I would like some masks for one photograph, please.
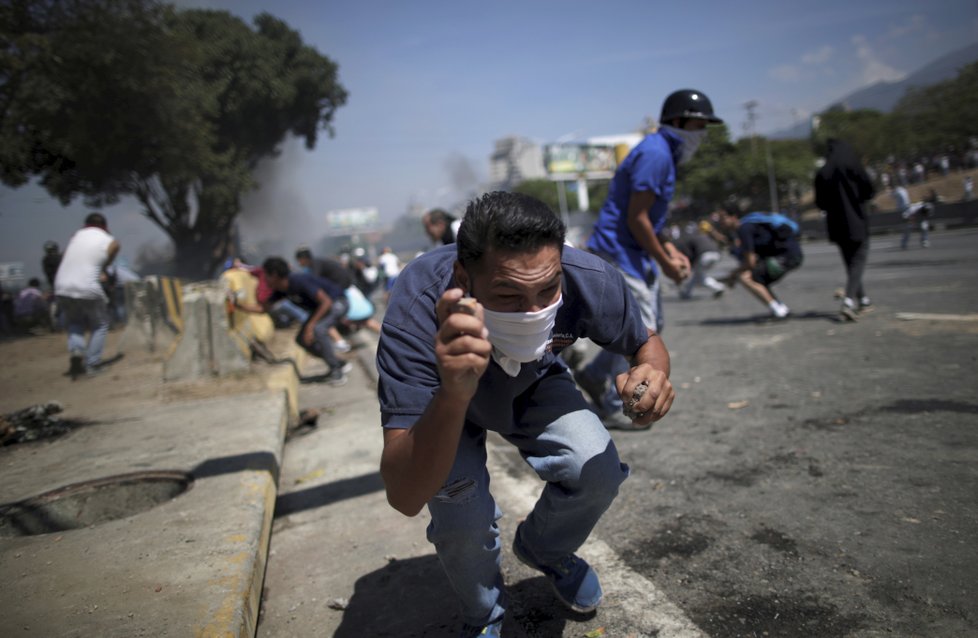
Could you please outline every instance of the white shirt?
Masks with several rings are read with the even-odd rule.
[[[55,295],[83,299],[107,299],[99,280],[104,265],[108,257],[108,250],[114,239],[108,232],[96,227],[85,227],[76,232],[72,237],[65,250],[55,278]]]
[[[910,198],[907,189],[902,186],[897,186],[893,192],[893,197],[898,211],[905,211],[910,205]]]
[[[398,257],[393,253],[383,253],[377,259],[387,278],[392,278],[397,276],[401,269]]]

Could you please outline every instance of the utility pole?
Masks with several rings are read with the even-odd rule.
[[[779,207],[773,161],[771,153],[769,140],[765,139],[765,158],[768,176],[769,195],[771,212],[779,212]],[[758,100],[750,100],[743,105],[747,113],[744,127],[745,131],[749,131],[751,142],[752,156],[756,154],[757,137],[756,134],[756,124],[757,116],[755,112],[758,105]]]
[[[778,200],[776,182],[772,157],[770,149],[770,142],[765,140],[766,161],[768,174],[769,190],[770,204],[773,212],[779,212],[780,210]]]
[[[747,131],[751,140],[752,155],[756,154],[756,136],[755,129],[756,117],[755,110],[758,105],[757,100],[750,100],[743,105],[747,112],[747,118],[743,128]]]

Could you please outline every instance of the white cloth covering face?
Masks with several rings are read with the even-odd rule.
[[[519,374],[522,363],[538,360],[542,357],[550,340],[557,312],[563,303],[562,295],[556,302],[538,312],[500,312],[483,309],[485,326],[489,332],[489,340],[493,346],[492,353],[493,358],[509,376],[515,377]]]

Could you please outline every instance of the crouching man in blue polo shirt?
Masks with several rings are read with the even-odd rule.
[[[564,245],[565,229],[560,219],[540,201],[520,194],[495,192],[470,202],[455,243],[418,257],[403,270],[393,289],[378,348],[379,396],[385,438],[381,469],[389,503],[398,511],[413,517],[427,504],[432,519],[426,532],[462,604],[465,636],[498,635],[507,606],[500,569],[499,510],[491,494],[486,463],[486,432],[492,430],[517,447],[545,484],[538,502],[517,530],[512,547],[517,558],[547,576],[559,600],[581,613],[597,608],[603,595],[595,571],[576,554],[629,475],[608,433],[577,388],[558,352],[583,336],[609,350],[630,357],[632,367],[615,380],[635,422],[646,425],[665,416],[673,402],[669,356],[660,338],[645,327],[640,311],[619,273],[603,259]]]

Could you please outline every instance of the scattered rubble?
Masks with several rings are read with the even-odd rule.
[[[0,442],[3,446],[32,441],[65,434],[78,423],[55,416],[63,411],[63,406],[56,401],[31,406],[17,411],[0,416]]]

